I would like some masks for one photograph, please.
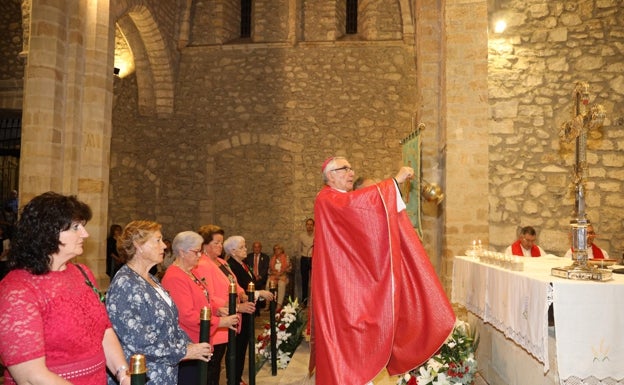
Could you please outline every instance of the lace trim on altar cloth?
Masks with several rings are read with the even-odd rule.
[[[503,320],[498,319],[488,304],[486,304],[483,318],[485,322],[490,324],[495,328],[502,332],[506,337],[511,339],[537,359],[540,363],[544,364],[544,372],[549,371],[548,344],[548,328],[546,319],[542,320],[533,319],[532,324],[543,324],[542,336],[542,340],[533,340],[523,332],[516,330],[508,325],[508,323]],[[553,302],[553,288],[551,284],[546,289],[545,311],[544,316],[547,314],[547,310]],[[528,297],[526,297],[524,302],[528,301]],[[536,315],[540,315],[539,311]]]
[[[624,379],[618,380],[609,377],[601,380],[595,377],[591,376],[584,379],[579,378],[574,376],[572,376],[567,379],[561,381],[562,384],[567,385],[624,385]]]
[[[548,369],[547,357],[545,353],[547,350],[547,344],[545,347],[543,342],[532,343],[530,338],[510,327],[506,326],[504,322],[491,316],[491,312],[486,309],[486,315],[489,315],[486,322],[490,324],[495,328],[502,332],[506,337],[511,339],[516,343],[526,350],[538,360],[542,364],[546,365],[545,371],[549,370]]]
[[[478,316],[482,318],[485,313],[485,309],[483,307],[479,307],[477,303],[473,303],[472,298],[467,298],[464,307],[469,311]]]

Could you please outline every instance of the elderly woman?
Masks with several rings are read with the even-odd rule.
[[[269,269],[269,282],[274,282],[277,286],[277,304],[280,308],[283,305],[287,284],[289,283],[289,275],[292,269],[292,264],[290,263],[290,259],[285,253],[283,246],[281,244],[277,244],[273,247],[274,253],[270,260]]]
[[[127,363],[118,339],[112,328],[100,295],[94,283],[94,276],[86,266],[72,263],[72,259],[82,254],[84,241],[89,235],[84,226],[92,215],[90,208],[74,196],[65,196],[50,191],[34,198],[23,209],[12,244],[9,259],[11,270],[0,284],[0,360],[8,369],[5,373],[5,384],[44,384],[105,385],[107,377],[106,368],[117,375],[122,385],[130,385],[130,379],[127,375]]]
[[[244,261],[247,255],[247,251],[245,239],[241,236],[231,236],[224,242],[223,247],[228,258],[227,260],[231,270],[235,275],[239,285],[247,290],[249,283],[255,283],[254,274]],[[236,358],[235,383],[243,384],[242,377],[247,348],[249,344],[249,325],[251,322],[251,316],[245,313],[242,318],[242,324],[241,331],[236,340]],[[273,301],[273,294],[265,290],[256,290],[255,295],[254,302],[260,298],[264,300]]]
[[[199,343],[200,323],[200,315],[202,308],[207,307],[211,309],[212,316],[210,322],[212,336],[216,333],[218,328],[230,328],[235,330],[240,318],[236,315],[218,316],[219,312],[217,308],[211,305],[209,292],[205,280],[200,280],[191,270],[197,266],[201,252],[203,237],[194,231],[185,231],[176,235],[172,244],[172,250],[174,258],[173,262],[167,269],[162,281],[162,285],[170,294],[178,309],[180,326],[189,336],[194,343]],[[180,363],[178,375],[178,384],[198,384],[199,369],[197,360],[191,360]]]
[[[162,261],[165,247],[162,237],[160,224],[149,221],[133,221],[126,226],[118,242],[118,250],[120,258],[125,264],[116,274],[109,288],[106,305],[112,323],[127,357],[136,354],[143,354],[146,358],[149,381],[150,385],[177,385],[179,361],[199,359],[205,361],[210,361],[211,348],[208,343],[194,343],[180,327],[178,321],[178,311],[175,304],[156,278],[148,270]]]
[[[207,283],[213,306],[225,310],[229,303],[229,289],[231,281],[236,283],[236,278],[225,260],[221,258],[223,247],[224,232],[220,227],[213,225],[203,225],[198,232],[203,238],[202,253],[197,268],[192,271],[201,279],[204,278]],[[214,348],[214,356],[208,366],[208,385],[219,385],[221,363],[227,349],[228,333],[228,328],[219,328],[211,340]],[[237,284],[238,298],[242,301],[237,306],[237,313],[245,313],[249,314],[255,311],[255,306],[253,302],[247,302],[247,297],[244,290]],[[228,366],[226,361],[226,369],[227,373],[235,369]]]

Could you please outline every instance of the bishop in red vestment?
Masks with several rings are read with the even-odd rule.
[[[329,158],[323,166],[323,174],[326,185],[319,193],[315,202],[315,219],[316,223],[312,275],[312,312],[314,348],[310,365],[316,365],[316,383],[324,385],[361,385],[370,382],[385,367],[391,375],[404,373],[419,366],[436,353],[451,332],[455,321],[455,315],[424,249],[407,215],[397,184],[414,175],[411,168],[403,167],[395,178],[350,193],[354,174],[346,158]]]

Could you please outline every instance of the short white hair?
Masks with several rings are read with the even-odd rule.
[[[232,255],[232,251],[234,250],[244,243],[245,243],[245,241],[244,237],[236,235],[228,237],[223,244],[223,248],[227,256],[228,255]]]
[[[339,160],[348,160],[344,157],[340,156],[335,156],[337,157],[334,157],[330,160],[322,171],[322,175],[323,181],[326,185],[328,182],[328,172],[335,168],[336,166],[336,161]]]
[[[203,237],[199,234],[193,231],[183,231],[176,235],[172,242],[172,253],[174,256],[178,256],[180,251],[187,251],[195,247],[201,247],[203,241]]]

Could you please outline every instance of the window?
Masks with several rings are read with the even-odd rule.
[[[358,21],[357,23],[358,9],[358,0],[346,0],[346,34],[357,34],[357,27]]]
[[[241,0],[241,33],[240,38],[247,38],[251,37],[251,17],[252,3],[251,5],[252,0]]]

